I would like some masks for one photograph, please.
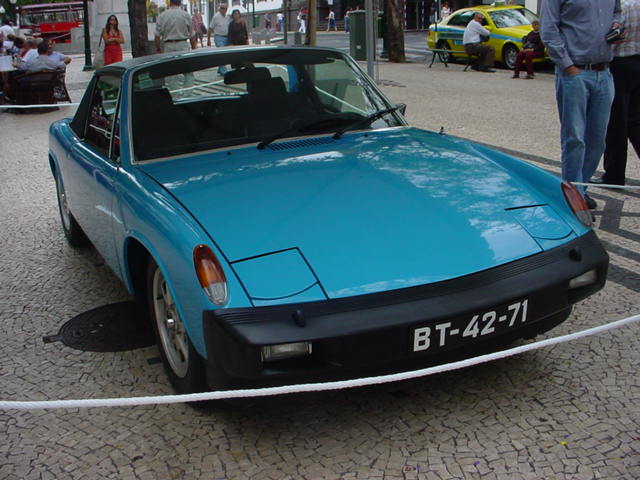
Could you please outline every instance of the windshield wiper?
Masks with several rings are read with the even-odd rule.
[[[335,139],[339,139],[346,132],[357,128],[364,125],[367,125],[387,114],[403,108],[407,108],[405,104],[397,104],[397,105],[387,108],[379,110],[365,117],[359,119],[335,132],[332,138]]]
[[[291,124],[288,128],[264,139],[258,143],[257,148],[259,149],[263,149],[274,141],[282,137],[291,132],[301,132],[311,129],[311,127],[323,127],[327,128],[331,126],[335,127],[335,123],[338,122],[343,123],[348,121],[350,125],[353,121],[353,114],[349,112],[343,114],[331,115],[318,118],[317,117],[307,122],[296,125]]]

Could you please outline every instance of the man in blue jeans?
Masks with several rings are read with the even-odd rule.
[[[621,25],[620,0],[543,0],[541,12],[541,37],[556,68],[556,96],[561,126],[562,179],[573,182],[588,182],[596,169],[605,147],[605,138],[614,91],[609,65],[613,57],[612,48],[606,41],[605,36],[613,28]],[[587,195],[584,187],[579,187],[590,209],[596,208],[596,202]]]
[[[227,8],[227,4],[221,3],[219,6],[219,10],[212,18],[209,26],[207,40],[207,46],[211,46],[211,35],[213,32],[214,38],[214,43],[216,47],[224,47],[229,45],[228,34],[228,27],[231,20],[226,16]],[[227,70],[225,66],[220,66],[217,72],[221,75],[225,74]]]

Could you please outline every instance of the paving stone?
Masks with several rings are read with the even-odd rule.
[[[633,326],[468,369],[399,384],[255,402],[245,406],[199,410],[187,405],[0,413],[0,478],[25,480],[76,479],[244,479],[254,476],[266,479],[499,479],[583,480],[592,478],[634,480],[640,478],[639,454],[640,426],[637,403],[640,350],[636,345],[638,326]],[[46,160],[48,124],[72,112],[64,110],[38,115],[16,115],[0,112],[0,226],[0,339],[0,400],[45,399],[172,394],[161,365],[147,362],[158,355],[154,347],[116,354],[74,351],[59,344],[43,344],[42,336],[54,334],[67,319],[98,306],[128,300],[126,292],[93,249],[75,250],[66,245],[59,226],[54,186]],[[508,71],[498,71],[489,82],[478,74],[461,71],[461,65],[435,66],[427,72],[420,64],[380,65],[380,78],[392,78],[407,87],[382,86],[393,102],[406,102],[411,122],[437,131],[443,124],[448,133],[526,154],[531,162],[557,173],[559,152],[558,125],[551,75],[541,74],[525,89],[510,80]],[[592,189],[605,213],[597,212],[597,232],[611,254],[610,279],[602,292],[576,306],[569,320],[542,337],[549,337],[590,327],[638,313],[640,303],[639,258],[640,193],[606,191]],[[89,74],[81,71],[82,57],[76,56],[69,69],[74,84],[88,81]],[[640,178],[640,163],[630,148],[629,176],[636,184]],[[406,465],[420,465],[420,471],[402,472]],[[76,100],[83,91],[72,91]]]

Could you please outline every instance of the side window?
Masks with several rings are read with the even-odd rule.
[[[457,26],[464,27],[469,23],[472,17],[473,12],[469,11],[467,12],[463,12],[457,15],[456,15],[447,22],[447,25]]]
[[[365,83],[354,75],[350,67],[343,61],[336,61],[328,63],[307,66],[307,72],[313,83],[319,99],[324,110],[331,113],[350,112],[365,115],[380,108],[372,102],[367,90]]]
[[[109,156],[110,152],[112,135],[115,137],[113,144],[113,151],[110,157],[115,158],[119,156],[119,132],[118,130],[119,122],[116,117],[117,111],[117,106],[120,90],[121,82],[120,78],[108,76],[103,76],[97,80],[90,108],[85,137],[86,142],[94,147],[106,156]]]

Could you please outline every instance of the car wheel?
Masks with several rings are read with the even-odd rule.
[[[81,247],[86,245],[89,243],[87,238],[82,229],[73,216],[69,208],[65,191],[57,173],[55,174],[55,180],[58,204],[62,227],[68,243],[73,247]]]
[[[439,52],[438,51],[437,55],[439,55],[441,61],[444,62],[451,63],[454,61],[454,57],[451,53]],[[451,48],[448,43],[448,42],[444,40],[441,40],[437,42],[436,47],[438,49],[451,50]]]
[[[515,66],[516,61],[516,57],[518,53],[518,48],[510,43],[503,48],[502,55],[503,62],[506,68],[513,70]]]
[[[179,314],[174,300],[163,274],[155,262],[151,260],[148,265],[147,276],[147,293],[150,315],[156,335],[156,339],[162,360],[171,382],[177,392],[181,394],[200,392],[206,390],[204,364],[203,360],[197,352],[190,340]]]

